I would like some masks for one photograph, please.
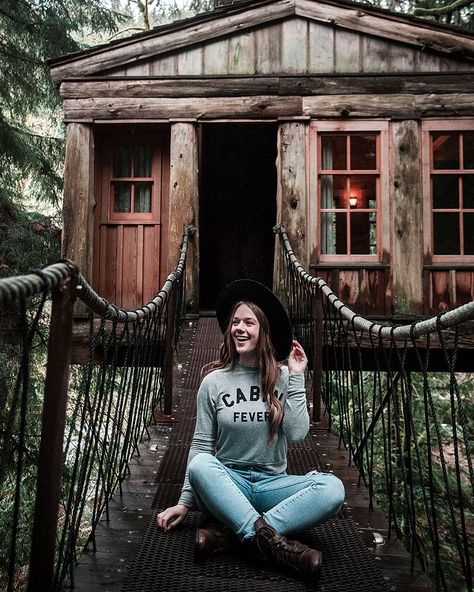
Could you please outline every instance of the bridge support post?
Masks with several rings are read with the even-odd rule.
[[[56,540],[63,462],[63,447],[71,354],[74,305],[76,298],[76,287],[78,270],[75,265],[72,275],[60,286],[53,290],[52,305],[42,420],[41,440],[39,454],[37,487],[33,525],[28,592],[52,590],[53,586]]]
[[[163,416],[172,416],[172,402],[173,380],[173,357],[175,337],[175,326],[177,299],[177,285],[174,284],[171,291],[167,311],[167,321],[165,341],[164,379],[164,399]]]
[[[312,420],[315,422],[321,422],[321,398],[322,376],[322,350],[324,325],[323,320],[323,311],[321,299],[321,295],[316,292],[316,297],[314,303],[314,347],[313,370],[312,390],[313,392],[313,403]]]

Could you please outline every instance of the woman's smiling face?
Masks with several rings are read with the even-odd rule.
[[[231,332],[231,336],[235,346],[239,358],[242,363],[252,365],[255,361],[256,349],[259,337],[260,325],[258,320],[255,314],[247,304],[241,304],[235,311],[232,321]]]

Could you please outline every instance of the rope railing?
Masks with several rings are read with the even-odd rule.
[[[472,373],[473,341],[465,324],[474,319],[474,302],[431,318],[403,326],[383,325],[364,318],[350,309],[321,278],[311,276],[297,260],[284,227],[278,226],[274,229],[281,239],[283,268],[286,269],[284,291],[295,334],[308,352],[313,385],[313,418],[318,421],[321,406],[329,427],[339,434],[340,444],[347,449],[369,491],[370,507],[376,499],[387,515],[390,530],[403,539],[412,554],[428,572],[439,591],[461,590],[473,592],[474,522],[474,476],[472,452],[474,445],[474,379]]]
[[[2,590],[60,590],[67,579],[73,586],[73,570],[79,554],[88,542],[95,547],[94,532],[101,516],[108,517],[110,499],[128,473],[128,465],[157,412],[171,413],[172,351],[178,341],[186,304],[186,256],[193,228],[189,226],[184,234],[177,265],[153,300],[134,311],[123,310],[109,303],[93,290],[70,261],[62,261],[19,277],[0,279],[0,494],[2,501],[0,512],[0,574]],[[90,309],[88,319],[73,330],[73,308],[77,297]],[[73,337],[79,352],[79,363],[69,366]]]

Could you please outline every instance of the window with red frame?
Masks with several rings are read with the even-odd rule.
[[[130,214],[135,218],[151,215],[153,207],[153,188],[154,182],[152,170],[152,161],[153,157],[151,145],[142,145],[118,144],[113,150],[113,171],[111,181],[111,218],[121,218]]]
[[[380,134],[373,132],[355,132],[353,133],[320,133],[319,138],[319,160],[318,171],[320,206],[320,239],[322,256],[341,255],[376,256],[378,252],[377,230],[380,183]]]
[[[474,132],[431,132],[431,186],[433,226],[433,255],[474,255]]]

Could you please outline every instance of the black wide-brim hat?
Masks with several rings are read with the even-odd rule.
[[[240,301],[249,301],[260,307],[267,317],[270,328],[270,337],[274,347],[276,360],[281,362],[289,355],[292,345],[292,331],[288,314],[280,301],[274,293],[261,283],[248,279],[243,279],[232,282],[224,287],[218,296],[216,306],[216,315],[221,330],[224,334],[229,323],[232,310],[235,304]]]

